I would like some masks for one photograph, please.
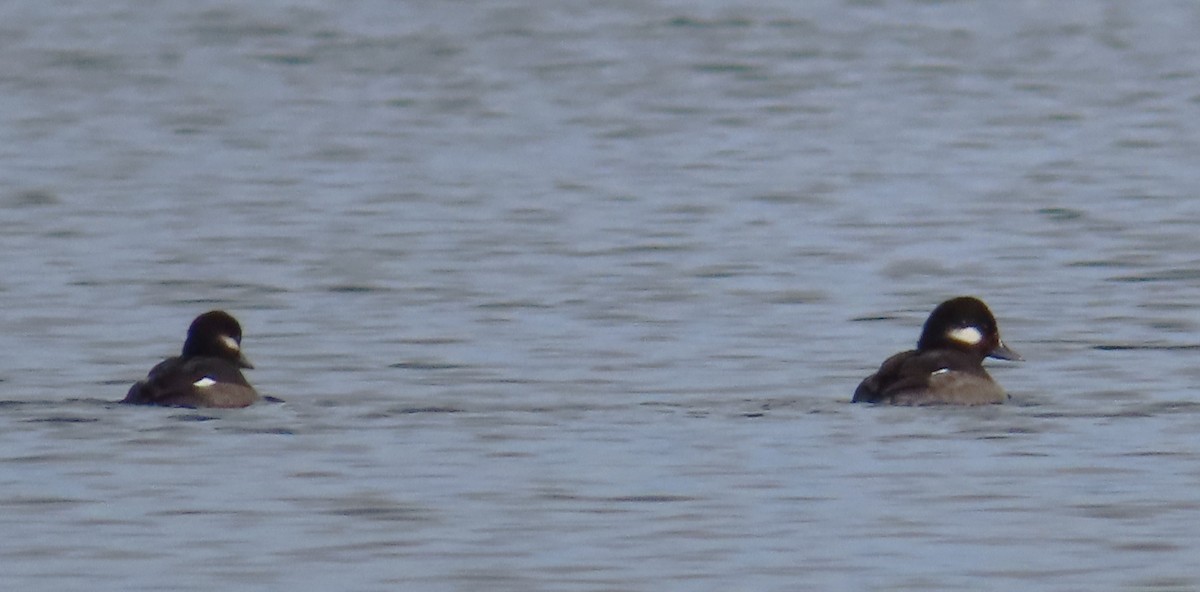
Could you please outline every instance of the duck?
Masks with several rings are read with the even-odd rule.
[[[238,408],[249,406],[259,399],[259,395],[243,375],[242,370],[255,368],[241,351],[242,329],[237,320],[226,311],[214,310],[198,315],[189,326],[181,355],[165,359],[154,366],[145,378],[132,385],[122,402],[127,404],[184,407]]]
[[[916,349],[900,352],[886,359],[876,372],[865,378],[854,392],[852,402],[904,405],[983,405],[1004,403],[1008,397],[1007,393],[985,370],[981,362],[988,357],[1004,360],[1023,361],[1022,357],[1002,341],[996,319],[983,300],[970,296],[960,296],[944,301],[933,310],[924,324]]]

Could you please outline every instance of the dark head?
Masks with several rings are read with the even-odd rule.
[[[1020,355],[1006,346],[1001,340],[997,323],[992,313],[982,301],[973,297],[958,297],[946,301],[935,308],[925,323],[917,346],[918,350],[945,348],[969,352],[977,354],[981,360],[986,357],[1010,360],[1022,360]]]
[[[254,368],[241,351],[242,330],[238,321],[224,311],[211,311],[198,316],[190,325],[182,353],[185,358],[197,356],[223,358],[234,362],[244,368]]]

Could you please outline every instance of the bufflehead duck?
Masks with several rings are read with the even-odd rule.
[[[898,405],[934,405],[938,404],[975,405],[1003,403],[1007,397],[1005,390],[983,369],[982,362],[985,357],[1019,361],[1023,358],[1001,341],[996,320],[986,305],[978,299],[971,297],[957,297],[944,302],[934,309],[925,323],[915,350],[898,353],[885,360],[877,372],[864,379],[855,391],[852,402],[886,403]]]
[[[242,374],[241,368],[254,368],[241,351],[242,332],[239,323],[225,311],[210,311],[195,318],[189,328],[181,355],[164,360],[152,368],[146,378],[134,384],[122,402],[132,404],[192,407],[245,407],[258,400],[258,394]]]

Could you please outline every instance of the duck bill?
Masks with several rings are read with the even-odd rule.
[[[1023,357],[1014,350],[1005,345],[1002,341],[999,341],[997,346],[992,351],[988,353],[988,357],[1005,360],[1016,361],[1023,361]]]
[[[243,353],[239,352],[238,355],[237,364],[242,368],[250,369],[254,369],[254,366]]]

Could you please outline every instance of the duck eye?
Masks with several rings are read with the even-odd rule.
[[[231,337],[224,335],[220,336],[220,341],[224,346],[233,351],[240,351],[240,346],[238,342]]]
[[[948,332],[947,336],[952,340],[969,345],[977,345],[982,341],[983,337],[981,331],[977,328],[968,326],[954,329]]]

